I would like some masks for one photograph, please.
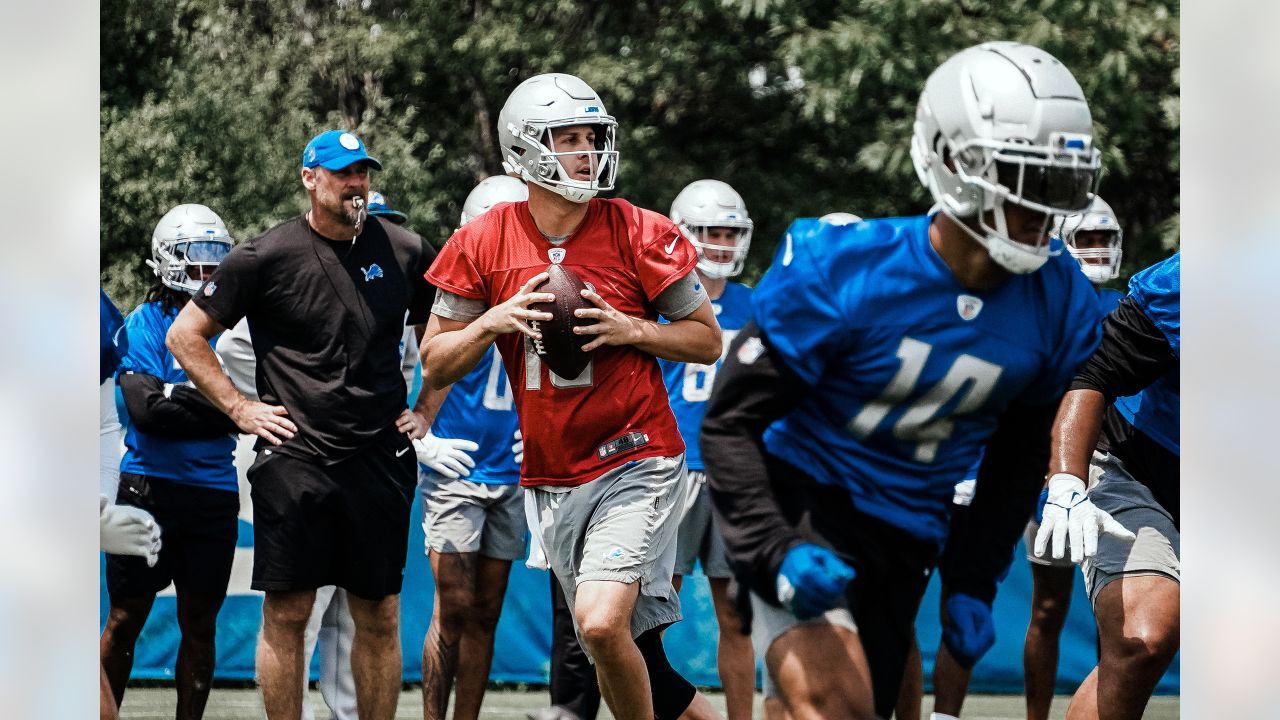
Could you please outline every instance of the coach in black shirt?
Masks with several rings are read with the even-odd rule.
[[[406,555],[410,508],[416,480],[416,456],[410,440],[424,435],[428,426],[418,408],[406,409],[406,389],[400,369],[403,326],[425,324],[434,291],[423,278],[436,253],[416,234],[366,214],[370,169],[382,169],[355,134],[333,130],[314,137],[304,151],[301,179],[310,196],[311,210],[235,248],[173,323],[166,343],[195,384],[245,432],[259,435],[257,458],[248,472],[254,509],[255,552],[252,588],[265,591],[263,632],[257,653],[257,672],[268,717],[296,720],[301,714],[304,631],[317,587],[335,584],[347,590],[356,631],[351,654],[361,718],[393,718],[401,682],[398,599]],[[261,403],[241,395],[220,368],[207,340],[240,320],[247,316],[257,360],[256,381]]]

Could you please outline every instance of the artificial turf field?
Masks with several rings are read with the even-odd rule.
[[[204,715],[205,720],[260,720],[265,717],[257,689],[245,688],[214,688]],[[480,718],[524,720],[526,712],[548,704],[546,688],[527,690],[501,688],[488,690],[485,697]],[[131,687],[127,692],[120,716],[123,720],[168,720],[173,717],[176,696],[173,687]],[[970,695],[965,702],[963,716],[966,720],[1022,720],[1025,716],[1023,696],[1013,695]],[[1153,697],[1144,717],[1153,720],[1168,720],[1179,718],[1179,698],[1175,696]],[[401,694],[396,716],[397,720],[419,720],[422,716],[422,696],[416,687]],[[318,691],[310,691],[310,701],[318,720],[328,719],[328,712]],[[1064,718],[1069,697],[1058,695],[1053,704],[1051,718]],[[723,695],[713,692],[708,694],[713,704],[723,712]],[[761,696],[757,693],[755,718],[763,717]],[[926,696],[923,706],[925,718],[932,706],[932,696]],[[598,720],[612,720],[612,716],[603,705]]]

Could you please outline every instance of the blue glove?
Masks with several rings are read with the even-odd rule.
[[[975,597],[962,593],[952,593],[945,602],[946,618],[942,638],[944,644],[954,658],[966,669],[972,668],[995,643],[995,630],[991,608],[989,604]]]
[[[1048,498],[1049,492],[1047,487],[1040,493],[1034,517],[1036,525],[1039,525],[1043,523],[1043,515]]]
[[[776,588],[779,601],[799,619],[804,620],[816,617],[835,606],[842,600],[847,586],[856,576],[855,570],[827,548],[812,543],[804,543],[791,548],[784,557],[776,581]]]

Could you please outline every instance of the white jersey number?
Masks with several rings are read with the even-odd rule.
[[[952,416],[973,413],[987,400],[1003,371],[1003,367],[967,354],[960,354],[953,363],[943,378],[908,407],[892,428],[894,435],[900,439],[916,443],[915,461],[928,463],[934,460],[940,442],[949,438],[954,428]],[[902,364],[878,398],[866,404],[848,424],[847,429],[859,439],[866,439],[883,421],[892,410],[914,391],[932,348],[930,344],[905,336],[895,353]],[[948,416],[936,417],[941,408],[962,392],[966,392]]]
[[[541,390],[541,360],[535,349],[531,338],[526,335],[524,339],[525,357],[525,390]],[[570,388],[587,387],[592,385],[593,360],[589,359],[585,368],[578,377],[571,379],[562,378],[549,369],[548,373],[553,387],[560,388]]]
[[[682,398],[687,402],[704,402],[709,399],[720,362],[710,365],[691,363],[685,363],[681,392]],[[733,339],[738,334],[739,330],[722,330],[723,344],[721,362]]]
[[[493,361],[489,370],[482,402],[486,409],[497,411],[508,411],[512,410],[513,400],[510,381],[506,373],[499,353],[492,352]]]

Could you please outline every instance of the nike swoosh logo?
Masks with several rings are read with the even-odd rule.
[[[670,244],[664,247],[667,254],[671,253],[679,242],[679,238],[673,240]]]
[[[409,451],[410,447],[409,449],[408,447],[396,452],[395,455],[397,458],[402,456]]]

